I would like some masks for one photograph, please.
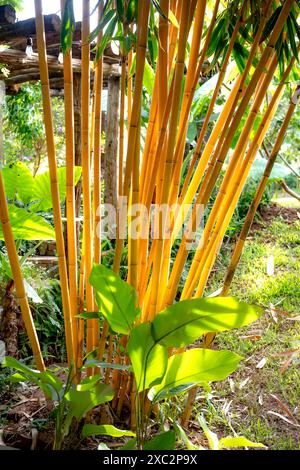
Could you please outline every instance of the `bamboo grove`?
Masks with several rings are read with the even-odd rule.
[[[72,43],[73,4],[70,0],[61,0],[63,27],[65,126],[67,183],[67,238],[65,242],[60,203],[42,5],[42,0],[35,0],[36,30],[51,188],[68,361],[79,367],[84,357],[94,351],[99,359],[111,363],[126,363],[126,337],[122,337],[122,345],[111,333],[106,322],[92,317],[86,320],[77,315],[98,311],[96,297],[89,279],[93,265],[103,262],[102,244],[97,227],[100,221],[99,207],[103,199],[103,179],[101,173],[101,113],[103,50],[112,24],[104,20],[112,9],[122,20],[124,38],[120,43],[121,67],[121,93],[119,123],[118,213],[128,218],[128,236],[124,239],[121,224],[117,226],[112,269],[115,273],[126,272],[126,280],[136,291],[142,322],[152,321],[159,311],[179,300],[205,297],[207,284],[225,235],[254,161],[278,107],[286,84],[295,81],[298,59],[299,28],[297,24],[298,5],[294,0],[253,2],[248,0],[228,2],[197,0],[162,0],[156,3],[150,0],[98,1],[98,23],[102,26],[92,35],[97,41],[96,61],[91,65],[90,0],[82,1],[81,135],[83,223],[80,240],[77,240],[75,208]],[[0,171],[0,212],[7,249],[14,277],[17,295],[37,366],[42,371],[44,364],[23,284],[21,271],[8,215],[4,185]],[[232,279],[256,211],[297,102],[300,87],[295,86],[286,116],[269,157],[266,168],[233,253],[232,258],[220,295],[228,296]],[[208,69],[218,75],[192,155],[184,172],[186,141],[192,105],[198,86]],[[150,22],[156,17],[158,54],[149,114],[143,136],[142,101],[146,63],[149,52],[148,36]],[[113,407],[119,415],[125,403],[134,403],[135,385],[128,371],[108,370],[104,380],[111,383],[115,392]],[[231,24],[230,35],[222,49],[217,39],[225,4]],[[225,80],[242,37],[245,43],[243,61],[224,88]],[[178,208],[170,213],[167,238],[167,220],[158,214],[153,222],[149,216],[152,204]],[[137,236],[133,233],[134,215],[132,209],[139,204],[145,208],[147,216],[140,219]],[[219,97],[226,87],[226,99],[212,128],[211,121]],[[183,421],[187,423],[195,393],[191,391]],[[200,235],[192,250],[193,236],[200,227]],[[158,228],[156,238],[150,237],[153,224]],[[211,208],[210,201],[214,190],[217,194]],[[125,37],[135,38],[128,47]],[[95,75],[91,95],[91,74]],[[204,212],[200,218],[197,211],[200,206]],[[280,72],[275,88],[273,78]],[[213,335],[207,335],[207,345],[211,342]],[[193,207],[187,215],[184,207]],[[130,8],[135,10],[128,21]],[[283,55],[286,48],[291,53]],[[89,375],[96,371],[91,367]]]

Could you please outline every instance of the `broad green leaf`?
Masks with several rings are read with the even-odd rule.
[[[14,237],[15,240],[19,239],[26,240],[55,240],[55,233],[53,227],[43,219],[43,217],[28,212],[24,209],[19,208],[13,205],[9,205],[9,211],[10,221]],[[2,230],[2,226],[0,223],[0,240],[3,240],[4,238]]]
[[[136,448],[137,439],[135,438],[131,439],[123,446],[122,446],[120,450],[135,450]]]
[[[173,450],[175,447],[176,439],[176,435],[174,431],[168,431],[159,434],[149,441],[145,443],[144,448],[144,450]]]
[[[230,351],[217,351],[200,348],[196,348],[171,356],[168,360],[168,365],[164,376],[162,382],[154,387],[155,393],[153,397],[153,401],[161,400],[166,397],[167,392],[175,388],[185,385],[195,385],[201,382],[219,381],[223,380],[235,371],[242,357]]]
[[[125,282],[115,273],[102,265],[95,265],[92,270],[90,277],[90,282],[96,291],[96,298],[100,311],[103,315],[114,332],[124,334],[128,334],[135,319],[140,310],[136,307],[137,303],[137,296],[136,292],[129,284]]]
[[[49,171],[48,171],[38,175],[34,178],[34,190],[31,199],[34,203],[30,205],[30,211],[36,212],[47,211],[53,207]],[[66,197],[66,167],[62,167],[58,169],[57,173],[59,185],[60,197],[60,201],[63,202]],[[82,170],[81,167],[76,166],[74,170],[74,184],[76,185],[80,178]]]
[[[96,360],[90,359],[92,360],[87,360],[82,367],[84,370],[84,368],[95,367],[104,368],[108,368],[116,370],[130,370],[131,366],[129,365],[113,363],[101,362]]]
[[[162,345],[156,344],[151,333],[151,323],[143,323],[132,330],[129,341],[127,346],[127,350],[130,357],[137,385],[137,391],[142,391],[157,383],[159,383],[165,372],[167,364],[167,350]]]
[[[206,437],[208,441],[209,447],[212,450],[219,450],[219,440],[217,434],[210,430],[203,416],[198,416],[198,421],[203,430]]]
[[[92,389],[87,391],[70,390],[65,396],[66,400],[69,402],[70,410],[70,414],[75,417],[78,421],[89,411],[95,407],[107,402],[113,399],[114,395],[114,391],[109,385],[103,384],[99,384]]]
[[[167,347],[183,347],[192,343],[202,335],[208,332],[219,332],[244,326],[257,320],[262,313],[262,309],[256,306],[250,305],[244,302],[240,302],[233,298],[218,297],[218,298],[195,299],[182,301],[169,307],[157,315],[153,322],[152,332],[155,342]]]
[[[9,356],[6,356],[3,361],[2,364],[3,367],[7,367],[12,368],[20,372],[26,377],[27,377],[27,380],[36,379],[40,378],[41,374],[42,373],[38,371],[30,368],[14,358]]]
[[[180,424],[173,421],[173,424],[176,431],[178,435],[186,447],[187,450],[199,450],[189,439],[185,431],[180,425]]]
[[[114,437],[118,438],[119,437],[127,436],[134,437],[135,435],[136,434],[131,431],[125,430],[121,430],[112,425],[99,425],[87,424],[83,426],[82,433],[83,438],[85,438],[89,436],[94,436],[105,435]]]
[[[261,443],[252,442],[243,436],[239,436],[235,437],[229,437],[221,438],[219,441],[219,449],[229,448],[244,447],[256,447],[263,448],[267,447],[265,446]]]
[[[25,204],[30,203],[33,192],[34,179],[28,167],[22,162],[19,161],[6,166],[2,170],[6,194],[9,199],[13,200],[17,199]]]
[[[107,45],[111,40],[114,34],[114,31],[118,21],[118,18],[116,14],[111,20],[107,26],[99,45],[97,49],[95,61],[98,62],[101,57]]]
[[[87,391],[93,388],[101,379],[101,378],[100,374],[95,374],[82,380],[81,383],[76,386],[76,390],[79,391]]]

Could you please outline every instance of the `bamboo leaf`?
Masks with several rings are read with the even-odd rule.
[[[99,34],[111,20],[116,14],[116,10],[115,9],[111,9],[105,14],[100,22],[96,28],[90,33],[89,38],[89,42],[91,42],[95,39],[96,39]]]
[[[83,426],[82,433],[82,437],[85,438],[91,436],[97,436],[102,435],[110,436],[118,438],[119,437],[127,436],[134,437],[135,435],[136,434],[131,431],[125,430],[121,430],[111,425],[99,425],[87,424]]]
[[[137,308],[137,296],[136,292],[129,284],[125,282],[117,275],[112,271],[102,265],[95,265],[92,270],[90,277],[90,282],[96,291],[96,299],[100,310],[114,332],[124,334],[128,334],[135,319],[139,313],[139,308]]]
[[[238,355],[229,351],[216,351],[205,349],[196,348],[171,356],[168,360],[168,365],[162,382],[154,387],[151,395],[154,402],[165,398],[169,392],[182,386],[190,386],[195,385],[201,382],[220,381],[228,377],[231,373],[235,371],[242,358]]]
[[[72,42],[73,34],[75,26],[75,20],[73,4],[73,0],[66,0],[65,7],[63,14],[61,29],[61,49],[64,54],[69,51],[72,47]]]
[[[115,15],[111,20],[106,29],[101,40],[98,48],[97,49],[95,61],[97,62],[101,57],[106,47],[111,40],[114,34],[114,31],[118,21],[118,17]]]

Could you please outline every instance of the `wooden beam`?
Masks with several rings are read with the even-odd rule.
[[[118,133],[119,107],[119,94],[120,82],[119,77],[114,77],[112,76],[108,78],[108,89],[107,112],[107,123],[105,135],[105,144],[104,167],[105,202],[111,204],[115,207],[117,207],[117,177]]]
[[[20,37],[31,37],[36,35],[36,31],[35,18],[31,18],[26,20],[17,22],[18,23],[8,25],[4,25],[0,30],[0,42],[4,42],[6,43],[13,39]],[[44,15],[45,32],[49,33],[56,32],[60,32],[61,25],[61,21],[58,15],[53,14],[51,15]]]
[[[30,56],[28,56],[23,52],[18,50],[1,48],[0,46],[0,62],[7,65],[11,70],[20,69],[32,68],[39,65],[38,54],[34,53]],[[109,64],[103,63],[103,72],[104,76],[120,76],[120,69],[119,65],[115,64]],[[48,55],[47,59],[49,70],[60,70],[63,74],[63,65],[59,63],[57,57]],[[81,72],[81,59],[73,59],[72,62],[74,72],[77,73]],[[94,66],[93,62],[91,62],[91,69],[93,70]]]

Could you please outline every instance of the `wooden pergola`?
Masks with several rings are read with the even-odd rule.
[[[40,77],[36,40],[36,33],[35,18],[16,22],[16,12],[10,5],[0,6],[0,64],[7,69],[7,74],[0,71],[0,81],[4,81],[6,94],[16,94],[23,83],[39,81]],[[102,125],[106,132],[106,140],[105,159],[109,164],[109,172],[117,173],[117,159],[118,137],[116,133],[116,125],[119,108],[119,95],[120,57],[114,54],[109,45],[105,50],[103,57],[103,89],[108,89],[107,114]],[[54,14],[44,16],[45,31],[47,50],[47,56],[51,94],[55,96],[63,96],[64,91],[63,64],[59,62],[61,20],[59,16]],[[77,22],[74,29],[72,50],[73,60],[74,84],[74,111],[75,133],[75,159],[76,165],[81,165],[81,37],[81,22]],[[93,84],[93,68],[94,50],[91,46],[91,87]],[[29,55],[25,54],[28,41],[32,42],[33,53]],[[115,192],[117,188],[108,188],[108,192]],[[108,180],[114,182],[113,173]]]

